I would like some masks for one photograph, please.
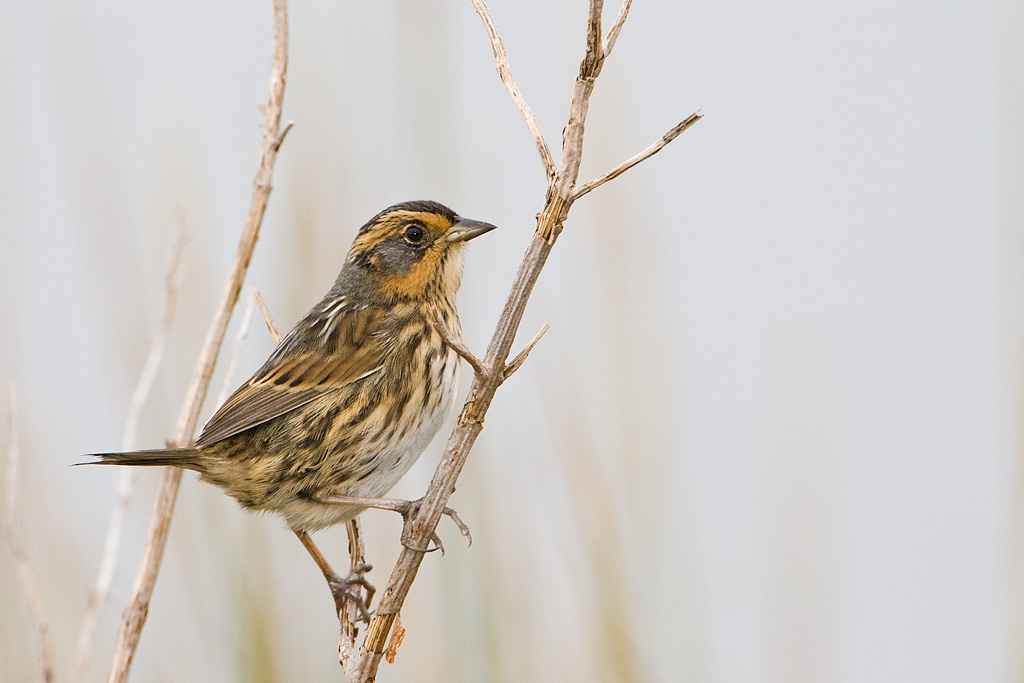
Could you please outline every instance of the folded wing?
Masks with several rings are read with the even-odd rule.
[[[326,394],[373,375],[381,369],[386,350],[380,330],[383,313],[372,309],[356,309],[341,315],[335,309],[329,317],[317,316],[316,308],[281,343],[261,369],[220,407],[206,426],[196,443],[196,447],[209,446],[302,406]]]

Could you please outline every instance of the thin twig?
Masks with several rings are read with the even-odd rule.
[[[548,331],[550,327],[546,322],[541,329],[514,359],[505,366],[503,373],[503,380],[506,380],[522,366],[529,354],[541,339]]]
[[[549,184],[543,208],[538,215],[537,229],[518,270],[504,308],[481,364],[483,368],[504,368],[530,295],[574,201],[574,192],[582,156],[584,125],[595,81],[628,13],[628,0],[604,44],[601,37],[601,0],[591,0],[587,25],[587,46],[574,87],[567,124],[563,131],[562,155]],[[471,449],[482,429],[484,418],[496,391],[505,376],[504,372],[478,373],[471,387],[469,396],[448,442],[430,485],[411,524],[409,540],[395,565],[362,645],[358,681],[366,683],[374,680],[388,641],[388,636],[397,619],[424,556],[421,551],[435,534],[435,530]],[[497,30],[479,0],[471,0],[484,21],[493,46],[501,44]]]
[[[277,345],[281,342],[282,336],[270,313],[269,309],[266,304],[257,287],[252,288],[253,297],[261,312],[264,322]]]
[[[462,341],[451,332],[445,324],[440,315],[434,322],[435,328],[441,336],[445,343],[472,366],[477,375],[486,377],[490,371],[468,348]]]
[[[614,179],[628,170],[649,158],[655,154],[703,117],[702,111],[698,110],[668,131],[657,141],[639,153],[598,177],[576,188],[571,197],[574,201],[587,194],[598,187]]]
[[[624,0],[622,7],[602,45],[603,58],[607,58],[614,47],[630,9],[632,0]]]
[[[288,121],[284,127],[273,140],[271,148],[274,153],[278,152],[286,136],[294,126],[294,121]]]
[[[249,333],[257,304],[255,298],[251,297],[246,305],[242,315],[237,333],[225,366],[224,374],[215,404],[220,407],[227,399],[235,386],[235,380],[234,375],[238,360],[243,349]]]
[[[287,71],[288,27],[286,0],[274,0],[273,64],[270,81],[270,95],[265,111],[260,157],[248,217],[222,297],[206,338],[175,432],[175,443],[180,447],[191,443],[221,345],[251,259],[271,190],[272,171],[281,139],[281,111]],[[143,557],[129,603],[125,609],[109,676],[109,683],[125,683],[146,619],[153,591],[166,545],[170,522],[182,472],[180,468],[168,468],[163,477]]]
[[[541,159],[548,182],[555,176],[555,165],[550,149],[541,129],[539,122],[520,91],[509,66],[505,49],[491,13],[482,0],[471,0],[487,31],[495,58],[497,71],[501,80],[515,105],[521,114],[533,138]]]
[[[53,653],[45,604],[18,525],[18,499],[20,452],[17,431],[18,427],[16,397],[16,392],[13,382],[7,386],[7,436],[5,448],[7,496],[5,513],[6,531],[12,558],[28,603],[30,618],[37,642],[41,679],[47,683],[54,681]]]
[[[117,487],[118,500],[108,527],[95,584],[90,593],[78,640],[76,660],[71,673],[71,681],[76,682],[84,679],[93,651],[93,644],[101,610],[108,601],[117,563],[121,537],[131,501],[137,470],[130,468],[122,468]],[[176,232],[165,282],[164,307],[160,323],[155,332],[147,357],[131,400],[126,418],[121,450],[130,451],[135,449],[142,409],[150,394],[162,360],[173,322],[177,298],[183,276],[182,262],[185,240],[185,225],[182,219]]]
[[[354,668],[358,661],[358,649],[355,643],[359,633],[359,621],[363,618],[366,607],[372,598],[372,594],[367,590],[366,605],[360,605],[352,600],[346,600],[345,606],[339,614],[340,629],[339,642],[339,660],[348,681],[354,681],[358,671]],[[350,565],[350,574],[361,568],[363,572],[373,568],[365,562],[365,548],[360,521],[357,516],[346,524],[349,545]],[[282,336],[262,296],[256,287],[252,287],[253,300],[260,309],[264,322],[277,345],[281,342]]]

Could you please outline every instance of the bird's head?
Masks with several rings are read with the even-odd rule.
[[[462,251],[466,242],[495,228],[492,224],[462,218],[450,209],[434,201],[412,201],[394,205],[380,212],[361,228],[348,255],[345,271],[356,270],[368,277],[382,295],[391,299],[429,299],[437,297],[453,297],[460,284],[462,272]]]

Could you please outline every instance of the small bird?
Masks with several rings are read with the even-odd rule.
[[[455,302],[463,271],[464,243],[494,229],[494,225],[464,218],[435,201],[411,201],[390,206],[361,227],[334,286],[293,328],[258,371],[226,400],[207,424],[193,447],[97,454],[99,464],[170,466],[197,471],[202,479],[222,488],[248,510],[280,513],[320,567],[328,581],[339,610],[350,582],[337,577],[308,534],[352,519],[366,507],[332,501],[341,497],[378,498],[386,494],[418,459],[453,408],[459,355],[441,332],[457,340],[462,335]]]

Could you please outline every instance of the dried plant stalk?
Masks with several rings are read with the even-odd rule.
[[[549,180],[554,177],[555,167],[550,150],[541,130],[539,122],[523,96],[512,74],[502,40],[489,10],[482,0],[471,0],[487,31],[495,58],[497,72],[509,95],[525,121],[537,148],[546,174]]]
[[[274,0],[273,66],[271,71],[269,100],[264,112],[263,135],[257,172],[248,217],[222,297],[209,330],[176,427],[174,443],[179,447],[191,443],[221,345],[251,259],[271,190],[271,180],[277,153],[291,125],[281,128],[281,114],[287,70],[288,24],[286,0]],[[142,630],[166,545],[169,527],[182,474],[180,468],[168,468],[163,475],[144,554],[129,603],[125,608],[108,679],[110,683],[122,683],[126,681]]]
[[[254,297],[249,299],[244,311],[225,367],[220,389],[216,399],[216,406],[221,406],[227,399],[235,387],[234,374],[238,361],[248,336],[254,316],[256,307],[256,301]]]
[[[30,617],[37,644],[41,679],[46,683],[51,683],[54,679],[53,652],[48,619],[44,601],[18,525],[18,496],[20,469],[16,393],[13,383],[8,386],[7,397],[7,436],[5,448],[7,496],[5,514],[5,527],[13,561],[28,603]]]

